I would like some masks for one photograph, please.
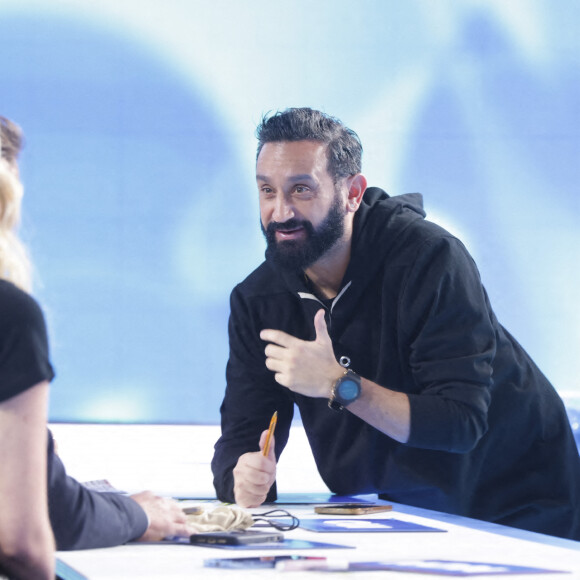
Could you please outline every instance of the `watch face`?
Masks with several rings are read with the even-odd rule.
[[[342,381],[338,387],[338,394],[341,399],[348,401],[356,399],[359,393],[360,389],[358,382],[349,378],[347,378]]]

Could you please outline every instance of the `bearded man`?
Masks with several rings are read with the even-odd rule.
[[[361,171],[362,148],[357,135],[335,118],[307,108],[285,110],[263,119],[259,127],[256,172],[262,229],[267,241],[266,260],[231,292],[230,355],[226,371],[227,385],[221,409],[223,429],[211,464],[218,498],[250,508],[276,499],[276,463],[288,439],[295,403],[298,407],[320,475],[331,491],[341,495],[376,493],[383,499],[580,540],[580,459],[561,399],[521,346],[497,321],[473,260],[458,239],[426,219],[419,193],[390,197],[379,188],[369,188]],[[274,446],[264,455],[266,428],[274,411],[279,414]]]

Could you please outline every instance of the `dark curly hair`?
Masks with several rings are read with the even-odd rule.
[[[361,173],[362,146],[359,137],[355,132],[348,128],[339,120],[319,111],[308,108],[290,108],[283,111],[264,115],[256,131],[258,141],[257,158],[264,144],[274,142],[312,140],[327,144],[328,162],[328,170],[335,183],[341,178]]]

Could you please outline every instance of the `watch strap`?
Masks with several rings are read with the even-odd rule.
[[[359,389],[360,389],[360,378],[354,371],[345,368],[342,376],[337,379],[332,388],[328,402],[328,406],[332,409],[337,411],[341,411],[344,409],[345,405],[349,404],[355,400],[360,396],[360,390],[359,390],[359,394],[356,398],[351,401],[345,402],[340,400],[340,397],[337,391],[339,386],[345,378],[350,375],[359,385]]]
[[[336,411],[341,411],[345,407],[336,400],[336,389],[339,382],[347,373],[349,369],[344,369],[343,375],[333,384],[328,402],[328,407]]]

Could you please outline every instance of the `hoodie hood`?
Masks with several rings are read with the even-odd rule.
[[[406,229],[418,220],[424,219],[426,214],[423,208],[423,196],[419,193],[409,193],[391,197],[382,189],[375,187],[371,187],[366,190],[361,204],[354,218],[351,258],[345,275],[344,284],[354,278],[368,279],[372,277],[395,245],[396,241]]]
[[[423,208],[423,196],[419,193],[409,193],[391,197],[383,190],[377,187],[370,187],[365,191],[360,207],[356,214],[354,223],[353,246],[366,242],[375,243],[383,237],[387,230],[386,226],[389,225],[389,230],[393,225],[397,231],[401,228],[396,226],[398,216],[405,217],[404,221],[408,222],[409,214],[416,214],[416,218],[425,218],[426,214]]]

